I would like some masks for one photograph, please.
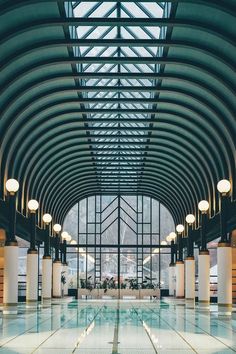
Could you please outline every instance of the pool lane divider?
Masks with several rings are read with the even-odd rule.
[[[155,353],[156,354],[158,354],[158,352],[156,348],[155,344],[153,340],[152,335],[147,325],[146,324],[139,315],[136,309],[132,306],[133,310],[135,313],[138,319],[142,325],[150,341],[152,346]]]
[[[189,319],[188,320],[184,317],[186,316],[181,315],[181,319],[182,317],[185,323],[189,323],[193,325],[194,326],[199,329],[206,334],[211,337],[218,341],[228,348],[228,349],[225,350],[231,349],[230,350],[236,353],[236,350],[225,342],[224,342],[220,339],[212,334],[211,335],[211,331],[206,331],[203,327],[198,324],[194,322]],[[214,319],[219,322],[221,326],[229,330],[229,327],[225,327],[225,323],[216,318]],[[210,316],[210,312],[209,314],[204,314],[198,313],[199,318],[201,316],[204,318],[206,318],[206,316]],[[232,332],[236,332],[236,330],[232,328],[230,329]],[[226,319],[228,320],[228,318],[226,315]]]
[[[74,349],[73,348],[72,354],[78,349],[80,345],[86,337],[87,336],[89,335],[94,328],[95,326],[95,320],[96,318],[100,313],[104,307],[104,305],[100,307],[97,312],[89,323],[87,327],[85,329],[81,334],[79,337]]]
[[[63,325],[54,330],[47,338],[34,349],[31,353],[32,354],[36,352],[34,351],[36,351],[51,337],[57,332],[70,322],[79,315],[78,314],[77,312],[76,314],[69,318],[68,320],[64,321]],[[47,319],[49,320],[51,319],[52,321],[52,317],[51,316]],[[54,306],[62,306],[60,305],[55,304],[57,305],[55,305],[54,303]],[[83,308],[84,309],[89,307],[89,306],[89,305]]]
[[[182,336],[178,330],[177,330],[165,320],[161,317],[159,312],[155,312],[157,311],[151,308],[146,305],[145,306],[150,312],[152,312],[157,315],[157,318],[158,316],[160,320],[167,324],[168,327],[173,330],[176,334],[180,336],[183,341],[188,345],[193,352],[197,354],[198,353],[190,343]],[[170,312],[173,314],[173,313],[171,310]]]
[[[118,300],[118,302],[116,312],[116,320],[115,324],[114,329],[113,341],[112,354],[118,354],[118,350],[119,340],[118,342],[119,336],[119,332],[120,316],[120,304]]]

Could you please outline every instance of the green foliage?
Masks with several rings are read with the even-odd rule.
[[[121,289],[126,289],[127,285],[124,281],[122,284],[121,282]]]
[[[102,283],[102,289],[104,289],[104,293],[106,293],[108,289],[116,289],[117,287],[115,281],[113,277],[112,276],[109,280],[109,278],[105,278],[103,282]]]
[[[80,279],[81,288],[84,289],[86,289],[90,291],[90,292],[92,291],[94,287],[92,281],[92,276],[89,276],[87,280],[87,281],[84,279]]]
[[[65,271],[62,271],[61,274],[61,282],[64,286],[66,283],[66,279],[65,274],[64,276]]]
[[[136,290],[140,289],[139,288],[138,280],[134,278],[130,278],[132,279],[127,279],[127,281],[129,284],[129,289]]]

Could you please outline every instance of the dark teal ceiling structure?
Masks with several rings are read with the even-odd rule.
[[[210,202],[210,213],[213,217],[219,210],[219,201],[216,185],[221,178],[228,178],[232,183],[232,201],[236,196],[235,169],[236,121],[235,78],[235,22],[236,0],[217,1],[191,0],[157,2],[147,0],[139,1],[105,1],[19,0],[1,0],[0,4],[1,120],[0,130],[1,152],[0,199],[6,198],[5,183],[8,178],[16,178],[20,184],[17,208],[23,215],[27,215],[27,201],[32,198],[38,199],[40,206],[40,216],[49,211],[58,222],[63,222],[66,213],[79,199],[96,194],[143,194],[156,198],[170,210],[176,222],[182,222],[187,213],[196,213],[198,201],[207,198]]]

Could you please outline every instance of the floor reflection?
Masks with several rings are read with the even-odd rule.
[[[225,318],[218,317],[214,307],[205,313],[192,305],[181,300],[152,301],[117,301],[75,301],[68,303],[52,302],[50,306],[39,306],[34,311],[30,310],[23,304],[19,306],[19,316],[8,316],[1,318],[0,327],[0,352],[6,354],[27,353],[58,354],[76,353],[87,354],[127,354],[180,353],[184,354],[193,353],[236,353],[236,323],[235,316]]]

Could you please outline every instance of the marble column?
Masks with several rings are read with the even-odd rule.
[[[186,300],[195,300],[195,261],[193,255],[192,257],[188,256],[185,260],[185,296]]]
[[[27,255],[26,279],[26,302],[29,303],[33,304],[37,302],[38,300],[38,253],[36,249],[29,249]]]
[[[183,261],[176,261],[175,271],[176,273],[176,298],[184,298],[184,263]]]
[[[18,294],[18,245],[16,241],[11,243],[6,244],[4,248],[4,269],[3,302],[3,314],[17,314]]]
[[[59,298],[60,296],[61,298],[62,290],[61,277],[63,269],[63,268],[62,264],[60,260],[54,260],[53,265],[53,297]]]
[[[52,260],[50,255],[46,256],[46,255],[43,256],[42,265],[42,300],[50,300],[52,295]]]
[[[208,308],[210,303],[210,258],[209,251],[207,250],[203,250],[199,252],[198,261],[198,298],[199,306],[202,308]]]
[[[225,242],[225,243],[220,242],[218,245],[217,252],[218,286],[218,312],[221,314],[230,315],[232,312],[232,249],[230,243]]]
[[[170,296],[174,296],[175,292],[176,288],[175,290],[175,265],[174,263],[170,263],[169,268],[169,294]]]

